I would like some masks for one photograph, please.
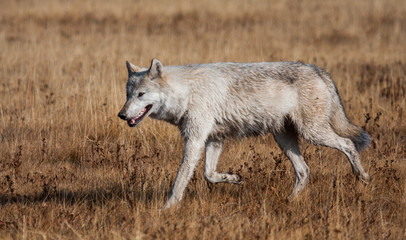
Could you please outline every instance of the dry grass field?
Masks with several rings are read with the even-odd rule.
[[[284,0],[275,2],[263,0],[153,1],[119,1],[0,0],[0,239],[406,239],[406,4],[405,0],[316,1]],[[305,191],[294,201],[286,201],[295,181],[292,165],[279,149],[271,136],[227,141],[219,166],[220,171],[237,171],[244,179],[244,185],[207,184],[203,176],[203,164],[201,160],[179,208],[160,211],[168,195],[181,159],[183,142],[176,127],[160,121],[148,119],[132,130],[116,116],[125,101],[126,59],[146,68],[155,56],[165,65],[226,61],[243,62],[272,61],[299,61],[316,64],[328,71],[335,81],[350,119],[367,130],[373,139],[371,146],[362,154],[362,161],[373,180],[366,185],[356,180],[344,155],[335,150],[314,146],[302,141],[302,151],[312,173]]]

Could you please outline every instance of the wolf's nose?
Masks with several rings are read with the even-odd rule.
[[[126,114],[124,112],[120,111],[118,114],[118,117],[124,120],[126,120]]]

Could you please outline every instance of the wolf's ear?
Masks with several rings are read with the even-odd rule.
[[[126,64],[128,71],[128,75],[130,76],[135,73],[139,71],[140,71],[140,67],[138,67],[131,63],[127,61],[126,60]]]
[[[151,78],[155,78],[162,77],[163,73],[163,66],[161,62],[157,59],[153,58],[155,59],[152,59],[150,69],[149,67],[148,73]]]

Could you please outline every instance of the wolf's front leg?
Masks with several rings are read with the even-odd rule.
[[[164,210],[178,203],[182,199],[184,191],[194,172],[194,170],[201,156],[204,146],[204,140],[186,140],[184,153],[181,165],[180,166],[173,186],[168,200],[164,206]]]
[[[216,169],[220,155],[222,151],[222,148],[223,142],[219,141],[209,141],[206,143],[205,166],[204,175],[207,181],[213,183],[221,183],[219,182],[234,183],[238,184],[242,183],[241,176],[231,173],[220,173],[216,171]]]

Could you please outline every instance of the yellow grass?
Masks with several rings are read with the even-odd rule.
[[[9,1],[0,1],[0,239],[402,239],[406,239],[406,99],[406,4],[405,0],[279,1],[254,0],[204,1],[124,1],[57,1],[45,0]],[[330,72],[337,85],[349,117],[369,132],[374,141],[362,155],[362,162],[372,177],[372,182],[366,186],[356,180],[344,155],[334,150],[302,143],[302,151],[311,170],[311,177],[306,189],[295,202],[286,201],[294,181],[294,173],[290,163],[277,147],[271,136],[227,141],[219,167],[223,171],[236,171],[246,180],[243,185],[208,185],[204,179],[201,161],[187,189],[180,209],[159,212],[167,197],[181,159],[183,143],[176,128],[166,123],[148,119],[132,130],[116,116],[125,100],[126,67],[125,59],[147,67],[153,57],[159,58],[164,65],[226,61],[249,62],[290,60],[316,64]]]

